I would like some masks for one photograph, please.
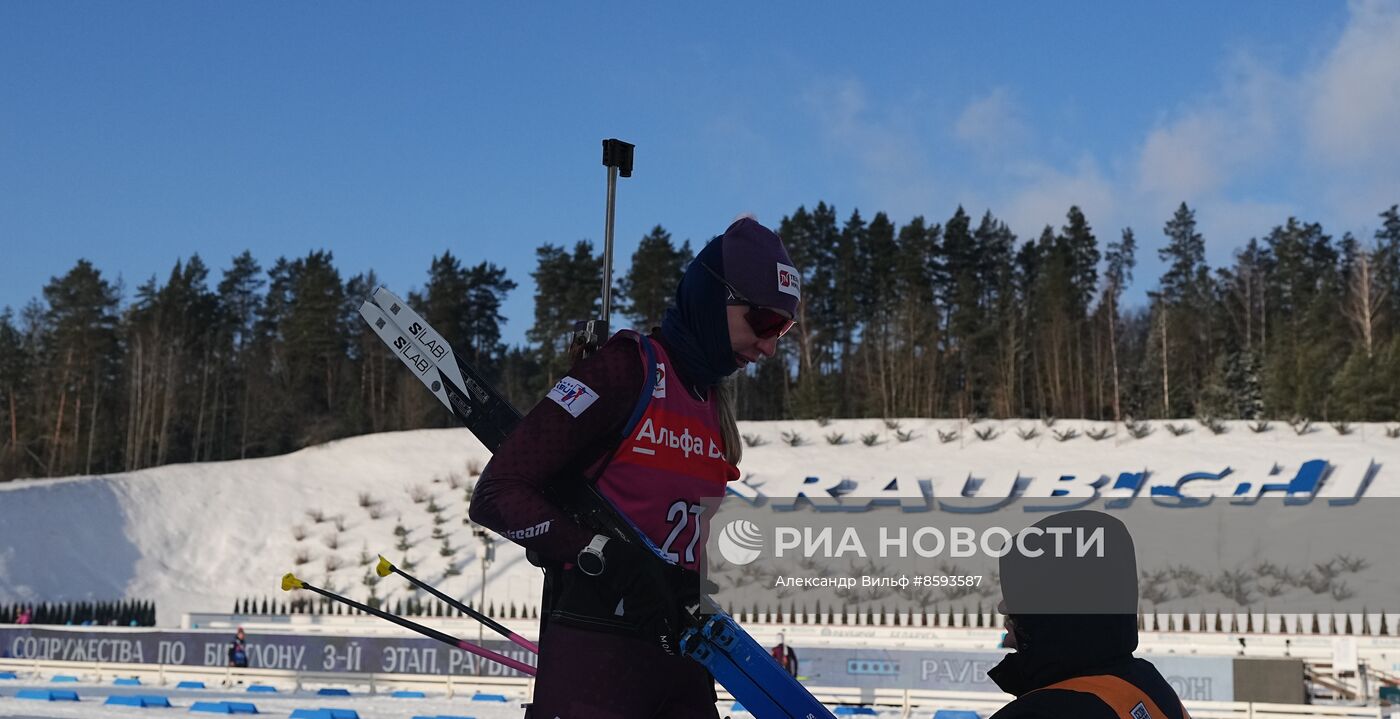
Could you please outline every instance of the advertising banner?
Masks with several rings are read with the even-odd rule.
[[[246,645],[249,667],[295,671],[375,673],[398,673],[504,677],[525,676],[516,671],[426,638],[381,636],[366,637],[286,634],[248,634]],[[0,627],[0,658],[113,663],[145,663],[187,666],[227,666],[231,637],[228,633],[148,630],[79,630],[37,627],[33,628]],[[506,640],[483,640],[483,646],[533,666],[536,657]]]
[[[425,638],[268,634],[248,634],[247,649],[250,668],[316,672],[395,673],[465,676],[518,677],[519,672]],[[811,686],[1001,692],[986,674],[1004,656],[1001,652],[815,647],[796,646],[802,679]],[[226,666],[230,637],[223,632],[0,627],[0,658],[109,663],[159,663],[182,666]],[[1231,657],[1148,657],[1184,699],[1231,701],[1233,690]],[[533,665],[535,656],[505,641],[486,640],[486,647]]]

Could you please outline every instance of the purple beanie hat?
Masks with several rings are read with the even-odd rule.
[[[795,319],[800,298],[801,278],[779,236],[753,219],[745,217],[734,222],[721,237],[723,264],[722,272],[726,280],[755,305],[781,310]]]

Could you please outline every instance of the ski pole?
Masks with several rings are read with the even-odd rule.
[[[521,647],[538,654],[538,646],[498,622],[467,605],[445,594],[432,586],[397,567],[381,555],[376,570],[379,577],[386,577],[392,573],[398,574],[414,585],[426,591],[454,608],[459,610]]]
[[[321,595],[327,598],[347,605],[448,645],[514,669],[531,677],[536,676],[536,668],[530,665],[483,647],[458,639],[438,630],[416,623],[393,614],[358,602],[330,591],[307,583],[299,579],[292,573],[288,573],[282,578],[281,585],[283,591],[291,591],[295,589],[305,589]]]

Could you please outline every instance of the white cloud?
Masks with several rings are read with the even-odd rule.
[[[1231,66],[1216,93],[1149,132],[1138,155],[1136,185],[1138,191],[1174,202],[1197,200],[1221,191],[1241,172],[1275,156],[1283,136],[1281,116],[1286,115],[1292,91],[1288,83],[1249,58],[1241,56]]]
[[[1138,183],[1146,191],[1155,195],[1191,199],[1219,188],[1225,179],[1224,168],[1220,167],[1210,148],[1218,144],[1224,132],[1219,117],[1195,115],[1178,121],[1169,128],[1159,128],[1149,134],[1144,144],[1139,162]]]
[[[1080,158],[1071,172],[1041,165],[1025,166],[1018,171],[1025,178],[1020,187],[1013,189],[1004,213],[992,207],[1021,238],[1035,239],[1047,223],[1057,230],[1066,222],[1066,214],[1071,206],[1078,205],[1102,241],[1117,236],[1118,209],[1119,201],[1114,183],[1103,175],[1091,157]]]
[[[1206,253],[1208,265],[1217,266],[1232,264],[1235,251],[1241,248],[1252,238],[1263,238],[1273,227],[1283,224],[1289,216],[1296,213],[1296,208],[1289,203],[1242,200],[1218,199],[1192,207],[1196,212],[1198,230],[1206,240]],[[1173,205],[1159,214],[1163,221],[1151,228],[1153,238],[1161,237],[1162,227],[1177,205]]]
[[[1365,236],[1378,225],[1377,213],[1400,200],[1400,0],[1352,2],[1350,20],[1337,41],[1318,66],[1301,80],[1305,95],[1309,100],[1303,129],[1310,174],[1331,221]]]
[[[1311,103],[1307,116],[1307,140],[1313,159],[1330,167],[1366,169],[1387,166],[1393,169],[1400,160],[1400,1],[1358,0],[1350,3],[1351,17],[1339,40],[1317,69],[1306,78],[1304,86]]]
[[[1019,112],[1006,88],[998,87],[985,96],[974,100],[966,106],[954,124],[954,136],[966,146],[983,155],[999,155],[1020,147],[1030,135],[1028,127],[1020,118]]]
[[[1137,158],[1136,190],[1147,205],[1160,206],[1185,201],[1211,215],[1223,242],[1236,243],[1265,232],[1302,206],[1334,230],[1360,230],[1374,225],[1376,213],[1400,199],[1400,43],[1400,0],[1353,0],[1344,29],[1333,44],[1321,50],[1316,63],[1287,77],[1243,56],[1224,75],[1218,91],[1200,99],[1148,133]],[[1267,187],[1263,197],[1244,188]]]
[[[893,102],[872,109],[863,84],[857,80],[848,78],[815,86],[806,93],[806,103],[817,115],[827,152],[840,162],[852,165],[850,178],[873,202],[853,204],[868,210],[873,207],[898,217],[925,212],[936,196],[936,176],[929,164],[929,154],[922,137],[918,112]]]
[[[826,131],[832,136],[847,136],[862,131],[860,116],[865,112],[867,106],[866,93],[863,86],[857,79],[845,78],[826,86],[811,89],[807,94],[806,99],[811,106],[817,109],[823,118]]]
[[[1342,32],[1311,51],[1301,69],[1288,69],[1241,50],[1224,65],[1208,91],[1163,111],[1157,124],[1144,129],[1137,144],[1056,160],[1073,141],[1023,119],[1040,108],[1019,108],[1014,87],[996,86],[971,97],[929,102],[875,100],[859,80],[822,81],[806,98],[820,125],[827,153],[861,192],[854,204],[890,211],[897,219],[917,213],[935,218],[959,202],[976,215],[988,207],[1024,238],[1036,236],[1046,223],[1059,228],[1070,205],[1080,205],[1104,242],[1130,224],[1144,241],[1142,254],[1151,266],[1164,223],[1183,200],[1196,210],[1212,264],[1228,262],[1235,249],[1293,215],[1322,222],[1333,232],[1368,232],[1379,212],[1400,198],[1400,0],[1353,0]],[[923,118],[938,116],[941,102],[957,109],[939,128]],[[952,154],[972,162],[962,166]]]

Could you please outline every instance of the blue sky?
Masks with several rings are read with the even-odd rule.
[[[636,175],[619,186],[617,271],[624,271],[639,237],[660,222],[678,238],[701,243],[745,211],[772,225],[801,204],[834,203],[840,213],[886,211],[900,224],[917,214],[942,222],[960,202],[975,214],[989,208],[1025,239],[1079,203],[1104,243],[1131,225],[1141,245],[1135,297],[1156,284],[1162,223],[1183,199],[1196,208],[1213,264],[1292,214],[1369,237],[1379,212],[1400,199],[1400,2],[1074,3],[819,3],[591,4],[170,2],[0,2],[0,305],[21,306],[84,256],[131,289],[151,275],[165,276],[176,259],[198,253],[218,272],[246,248],[267,267],[276,257],[329,248],[345,276],[373,268],[385,284],[402,293],[422,283],[431,257],[447,249],[467,261],[495,261],[521,285],[507,304],[506,340],[520,341],[532,318],[534,248],[602,237],[605,188],[598,141],[615,136],[638,144]]]

